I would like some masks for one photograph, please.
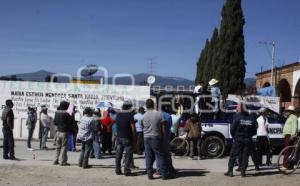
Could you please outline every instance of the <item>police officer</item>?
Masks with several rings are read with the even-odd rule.
[[[240,166],[241,172],[241,176],[244,177],[246,176],[246,168],[247,170],[249,156],[251,152],[253,144],[252,139],[252,135],[253,137],[256,133],[257,125],[255,118],[247,112],[246,112],[244,103],[240,103],[237,108],[238,112],[235,117],[231,126],[230,127],[230,131],[233,138],[233,144],[231,149],[230,158],[228,164],[228,170],[224,175],[226,176],[233,177],[233,170],[235,162],[237,158],[242,158],[238,161],[242,164]]]
[[[17,160],[16,159],[14,155],[14,139],[13,135],[14,121],[14,114],[12,109],[14,105],[12,101],[13,100],[6,100],[6,105],[2,113],[1,119],[2,119],[3,127],[2,131],[3,133],[3,159]]]

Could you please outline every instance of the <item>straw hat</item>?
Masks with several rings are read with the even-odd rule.
[[[213,78],[213,79],[210,80],[209,83],[210,86],[217,84],[219,81]]]
[[[295,111],[295,107],[292,105],[290,105],[287,110],[288,111]]]

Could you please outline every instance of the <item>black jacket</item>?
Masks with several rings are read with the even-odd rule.
[[[54,121],[54,125],[58,126],[57,127],[57,131],[62,132],[72,132],[73,127],[74,128],[75,123],[74,119],[65,111],[59,110],[55,113]]]
[[[14,114],[12,109],[7,107],[5,107],[2,113],[1,119],[3,124],[3,127],[6,128],[10,128],[12,130],[14,127]],[[10,120],[10,123],[7,121]]]
[[[256,118],[248,113],[246,112],[242,112],[244,113],[240,113],[236,114],[236,115],[231,126],[230,127],[230,131],[233,138],[234,139],[247,139],[252,138],[255,134],[256,136],[257,129],[257,125]]]

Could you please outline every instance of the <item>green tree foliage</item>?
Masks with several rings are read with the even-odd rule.
[[[205,45],[205,46],[202,50],[199,58],[197,64],[197,71],[196,76],[195,83],[198,84],[198,82],[202,81],[204,82],[205,75],[204,74],[206,65],[207,57],[207,51],[210,44],[207,38]]]
[[[227,0],[222,10],[222,18],[220,30],[219,32],[217,28],[214,29],[213,34],[210,40],[207,40],[204,48],[201,52],[197,65],[196,83],[200,81],[207,83],[210,79],[215,78],[220,81],[219,85],[221,88],[223,95],[227,95],[229,93],[238,93],[244,89],[245,68],[246,63],[244,57],[244,42],[243,27],[245,23],[242,10],[241,4],[241,0]]]
[[[206,64],[205,72],[204,71],[205,77],[203,78],[203,82],[207,82],[211,79],[216,77],[216,73],[215,68],[216,70],[218,63],[217,65],[218,43],[219,41],[218,30],[219,29],[215,28],[213,34],[211,38],[209,47],[208,47]]]
[[[217,77],[220,81],[224,95],[226,95],[229,93],[239,93],[245,87],[244,82],[245,75],[246,71],[245,67],[246,63],[244,57],[244,40],[243,29],[245,22],[242,10],[241,4],[241,0],[227,0],[227,1],[223,8],[222,13],[222,18],[220,30],[220,35],[218,57],[218,62],[219,66],[217,72]]]
[[[213,34],[210,40],[207,39],[206,42],[204,49],[201,52],[199,59],[197,63],[197,68],[196,81],[195,79],[196,84],[200,81],[204,82],[202,83],[207,83],[210,79],[215,78],[216,72],[216,68],[218,64],[215,62],[217,62],[218,52],[218,45],[219,39],[218,30],[216,27],[213,32]]]

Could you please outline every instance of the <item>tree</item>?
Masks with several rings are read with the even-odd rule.
[[[199,58],[197,64],[197,69],[195,83],[198,84],[198,82],[203,81],[204,83],[205,73],[205,69],[207,58],[207,51],[209,46],[209,42],[207,38],[205,45],[205,46],[202,50]]]
[[[213,34],[210,40],[210,44],[208,48],[207,55],[207,57],[205,65],[205,76],[203,79],[204,82],[207,83],[211,80],[211,79],[216,77],[216,68],[218,64],[217,65],[218,59],[217,61],[218,53],[218,45],[219,39],[218,30],[216,27],[213,32]]]
[[[197,64],[196,83],[200,81],[205,82],[203,83],[208,83],[209,80],[215,77],[216,60],[218,51],[218,40],[219,42],[218,30],[216,27],[213,32],[213,34],[210,40],[207,39],[206,42],[204,49],[202,50]]]
[[[238,93],[245,88],[244,81],[246,71],[245,67],[246,63],[244,57],[244,41],[243,28],[245,23],[242,9],[241,4],[241,0],[227,0],[223,7],[222,12],[222,19],[220,29],[215,28],[212,36],[210,40],[206,40],[206,43],[204,48],[201,52],[197,65],[196,83],[200,80],[206,83],[211,79],[215,78],[219,80],[222,92],[225,97],[230,93]]]
[[[222,10],[222,18],[220,30],[218,55],[218,59],[217,78],[219,80],[222,87],[222,91],[225,96],[229,93],[238,93],[245,88],[244,81],[246,71],[245,67],[246,63],[244,57],[244,40],[243,29],[245,22],[241,5],[241,0],[227,0]]]

